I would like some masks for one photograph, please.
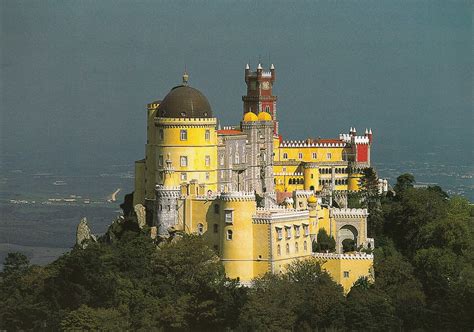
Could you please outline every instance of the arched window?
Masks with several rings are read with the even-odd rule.
[[[289,254],[290,254],[290,247],[288,243],[286,245],[286,253]]]
[[[291,184],[289,185],[293,184],[293,181],[290,177],[288,184]]]
[[[283,153],[283,159],[288,159],[288,154],[287,153]]]
[[[277,255],[280,256],[281,254],[281,247],[279,244],[277,247]]]
[[[299,249],[297,241],[295,244],[295,252],[298,253]]]
[[[233,236],[233,231],[231,230],[227,230],[226,237],[227,240],[232,240]]]
[[[198,223],[197,228],[197,232],[200,236],[201,235],[204,233],[204,225],[202,223]]]
[[[304,241],[304,250],[306,253],[307,249],[307,243],[308,242]]]

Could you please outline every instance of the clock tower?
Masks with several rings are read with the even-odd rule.
[[[261,64],[259,63],[256,71],[252,71],[247,63],[245,73],[245,81],[247,85],[247,94],[242,97],[243,103],[243,111],[244,115],[248,112],[252,112],[258,115],[260,112],[266,112],[270,114],[274,122],[274,134],[278,136],[278,123],[276,119],[276,105],[277,97],[272,95],[272,89],[275,78],[275,69],[273,63],[270,67],[269,71],[264,70]]]

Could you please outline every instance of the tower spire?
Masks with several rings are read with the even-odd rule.
[[[185,64],[184,74],[183,72],[182,80],[182,84],[183,86],[187,86],[188,84],[189,76],[187,72],[186,66]]]

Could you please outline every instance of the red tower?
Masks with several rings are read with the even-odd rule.
[[[275,80],[275,69],[273,63],[271,66],[269,71],[265,71],[259,63],[256,71],[251,71],[249,66],[247,63],[245,71],[245,81],[247,85],[247,94],[242,97],[243,103],[243,112],[244,114],[250,111],[258,114],[263,111],[270,113],[274,122],[274,134],[278,136],[278,123],[276,117],[276,105],[277,97],[272,95],[272,87]]]

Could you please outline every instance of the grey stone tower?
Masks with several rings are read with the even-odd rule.
[[[163,170],[163,179],[164,177],[163,185],[156,185],[155,189],[156,197],[155,216],[156,214],[156,224],[158,231],[158,235],[162,237],[169,237],[169,228],[174,228],[178,222],[178,200],[180,197],[180,187],[166,185],[171,181],[167,181],[172,177],[174,171],[169,155],[166,161],[166,165]]]

